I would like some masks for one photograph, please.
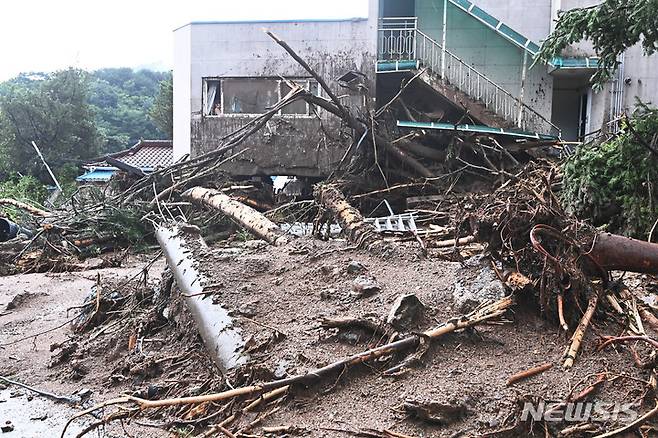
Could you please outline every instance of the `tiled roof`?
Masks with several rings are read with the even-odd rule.
[[[151,170],[157,167],[169,167],[173,162],[173,144],[171,140],[141,140],[129,149],[108,155],[110,157],[143,170]],[[90,163],[85,167],[112,167],[103,159]]]

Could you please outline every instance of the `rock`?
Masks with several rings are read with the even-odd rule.
[[[330,289],[323,290],[320,292],[320,296],[321,300],[330,300],[335,298],[337,293],[337,290],[333,288],[328,288]]]
[[[387,319],[388,323],[399,329],[406,329],[413,325],[421,317],[424,310],[424,306],[415,294],[406,294],[398,297],[395,301],[391,309]]]
[[[0,430],[4,433],[12,432],[14,430],[14,426],[11,421],[7,420],[4,425],[0,426]]]
[[[237,314],[250,318],[256,316],[257,312],[256,307],[257,302],[248,302],[250,303],[245,303],[239,306],[237,310]]]
[[[14,296],[10,302],[6,306],[6,310],[14,310],[37,296],[37,294],[32,293],[28,292],[24,292],[18,294]]]
[[[288,374],[288,369],[291,365],[289,361],[285,359],[281,359],[278,363],[274,372],[274,377],[277,379],[281,379],[287,376]]]
[[[353,332],[339,332],[338,336],[338,340],[339,339],[344,342],[352,345],[356,345],[359,341],[361,337],[357,334]]]
[[[380,291],[381,289],[374,277],[365,275],[360,275],[353,281],[352,285],[352,289],[355,295],[360,298],[369,296],[374,294]]]
[[[359,273],[365,270],[365,268],[361,263],[357,261],[351,260],[348,264],[347,268],[347,272],[351,274],[354,274]]]
[[[254,239],[256,240],[249,240],[245,241],[242,245],[245,249],[260,249],[265,247],[268,245],[266,241],[262,240]]]
[[[88,388],[84,388],[82,389],[81,389],[75,393],[78,396],[82,399],[86,399],[91,396],[91,394],[94,392],[90,389]]]
[[[498,300],[502,298],[506,295],[506,290],[504,285],[498,278],[483,256],[479,255],[469,258],[465,263],[465,267],[459,269],[456,275],[456,280],[453,292],[454,307],[459,311],[465,313],[473,310],[483,303]]]
[[[463,403],[451,401],[447,403],[443,403],[435,401],[426,401],[406,400],[403,405],[405,412],[416,419],[430,423],[447,424],[458,421],[468,415],[468,409]]]

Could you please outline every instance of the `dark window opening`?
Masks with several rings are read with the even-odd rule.
[[[203,114],[209,116],[228,114],[263,114],[270,110],[274,105],[292,90],[285,80],[271,78],[204,78]],[[312,107],[302,100],[298,100],[286,106],[280,110],[279,115],[310,115]],[[316,81],[308,79],[295,79],[290,81],[308,90],[314,95],[319,96],[320,89]]]

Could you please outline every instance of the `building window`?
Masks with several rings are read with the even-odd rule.
[[[204,95],[205,99],[204,106],[204,115],[217,115],[221,113],[220,80],[206,80],[205,83],[205,91]]]
[[[231,115],[241,114],[246,115],[254,115],[266,113],[272,107],[291,90],[284,80],[271,78],[204,78],[203,109],[204,116]],[[288,105],[279,111],[279,115],[310,115],[312,107],[304,101],[300,100]],[[295,83],[310,91],[315,95],[319,95],[319,87],[316,81],[308,79],[290,79]]]

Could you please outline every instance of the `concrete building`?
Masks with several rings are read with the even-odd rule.
[[[175,30],[174,99],[174,157],[178,158],[187,153],[197,154],[216,148],[221,138],[254,119],[290,90],[280,77],[297,82],[313,92],[322,94],[317,82],[262,30],[266,29],[286,40],[328,83],[345,104],[364,108],[374,105],[377,17],[376,8],[368,19],[256,22],[214,22],[192,23]],[[323,133],[322,126],[330,134],[339,121],[327,113],[304,103],[297,103],[286,108],[244,144],[249,150],[236,159],[230,170],[237,174],[250,174],[316,176],[327,173],[343,154],[342,142]],[[340,87],[338,79],[349,72],[358,72],[363,86],[355,90]]]
[[[348,20],[281,21],[275,22],[194,22],[175,30],[174,103],[174,157],[199,154],[217,147],[222,137],[255,118],[288,91],[281,77],[296,81],[315,93],[323,93],[309,75],[263,32],[264,27],[280,36],[314,67],[346,104],[363,113],[389,99],[398,89],[402,80],[415,74],[421,67],[426,69],[408,93],[425,111],[422,115],[425,123],[435,122],[433,127],[451,126],[467,117],[470,123],[559,136],[567,140],[582,140],[590,133],[607,128],[623,111],[632,111],[636,96],[645,102],[658,100],[656,57],[644,57],[640,47],[633,47],[624,54],[616,79],[595,93],[588,82],[598,64],[589,42],[578,43],[548,65],[533,63],[542,40],[550,34],[559,11],[593,4],[597,1],[575,0],[370,0],[368,17]],[[240,175],[281,174],[304,176],[325,176],[342,155],[345,145],[327,133],[336,132],[338,120],[321,110],[299,102],[286,108],[243,145],[248,148],[228,170]],[[344,80],[357,78],[359,87],[345,87]],[[404,126],[408,126],[414,118],[410,112]]]

